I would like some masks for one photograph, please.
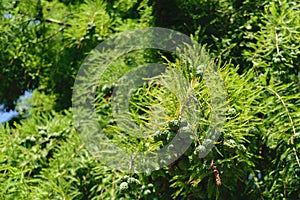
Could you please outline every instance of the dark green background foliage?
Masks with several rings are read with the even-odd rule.
[[[126,0],[78,0],[74,1],[62,0],[2,0],[0,4],[0,103],[6,111],[17,110],[19,115],[8,122],[0,125],[0,199],[181,199],[300,199],[299,191],[300,185],[300,79],[300,1],[282,0]],[[222,132],[213,149],[205,158],[199,159],[198,153],[205,150],[205,134],[210,122],[210,94],[200,71],[190,66],[185,66],[179,59],[165,52],[150,50],[132,52],[114,62],[115,71],[108,71],[103,79],[99,80],[95,105],[99,119],[105,133],[112,141],[131,150],[137,146],[139,151],[146,151],[144,142],[117,128],[112,113],[110,97],[118,79],[127,71],[144,63],[154,62],[167,63],[168,67],[176,69],[184,74],[191,83],[196,95],[202,106],[197,137],[188,150],[175,162],[149,174],[124,173],[107,167],[88,152],[75,129],[71,109],[72,89],[77,72],[88,53],[101,42],[118,33],[136,28],[159,26],[179,31],[188,35],[204,46],[217,66],[223,79],[227,94],[226,121]],[[161,84],[156,82],[139,87],[130,100],[130,112],[135,122],[143,126],[149,124],[149,105],[159,102],[166,109],[167,119],[162,126],[154,130],[159,134],[147,140],[147,145],[154,149],[166,144],[172,138],[178,127],[178,102],[173,94],[167,93]],[[17,100],[26,91],[31,91],[32,95],[25,103]]]

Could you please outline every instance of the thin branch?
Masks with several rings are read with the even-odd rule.
[[[63,22],[55,19],[49,18],[45,19],[45,22],[56,23],[57,24],[66,26],[71,27],[72,25],[68,23]]]
[[[232,45],[230,46],[229,46],[222,50],[217,57],[214,63],[217,64],[219,60],[220,60],[222,56],[226,51],[231,49],[237,45]]]
[[[37,20],[42,22],[43,21],[51,23],[53,23],[66,26],[71,27],[72,25],[68,23],[66,23],[62,21],[50,18],[43,19],[35,18],[31,18],[30,21],[32,21]]]
[[[271,88],[267,87],[266,89],[270,91],[274,94],[276,95],[276,96],[281,102],[285,109],[289,119],[292,126],[293,134],[290,139],[292,145],[294,145],[294,138],[296,135],[296,129],[292,118],[288,108],[284,101],[278,93]],[[300,168],[300,161],[295,148],[294,146],[293,149],[297,162]]]
[[[280,54],[279,46],[279,42],[278,35],[276,29],[277,29],[275,26],[275,32],[276,46],[276,50],[278,55],[282,58],[284,57]]]
[[[43,42],[49,40],[59,33],[65,29],[65,27],[61,27],[60,29],[51,35],[46,38],[43,39],[37,42]]]
[[[217,186],[221,186],[222,182],[221,181],[220,174],[214,162],[214,160],[212,160],[211,163],[210,167],[214,174],[215,178],[215,179]]]

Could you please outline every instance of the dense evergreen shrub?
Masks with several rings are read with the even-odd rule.
[[[81,0],[71,1],[65,0],[13,1],[3,0],[0,4],[0,102],[6,110],[17,109],[20,116],[0,125],[0,199],[206,199],[299,199],[300,175],[300,107],[299,54],[300,2],[285,0],[258,1],[222,0],[174,0],[115,0]],[[153,84],[145,84],[138,88],[130,98],[130,115],[134,121],[142,126],[149,125],[151,105],[159,103],[166,109],[166,119],[161,126],[152,127],[148,141],[133,137],[131,133],[122,132],[116,125],[112,112],[111,97],[118,78],[131,69],[145,63],[156,62],[166,64],[168,69],[176,69],[189,81],[190,86],[201,105],[200,121],[195,140],[180,158],[173,163],[151,173],[125,173],[108,167],[100,160],[94,158],[80,138],[73,121],[71,109],[72,89],[77,72],[85,57],[97,44],[118,33],[136,28],[160,26],[180,31],[189,35],[204,46],[196,52],[202,57],[205,48],[213,59],[204,59],[202,66],[214,63],[223,79],[227,94],[226,121],[221,135],[214,143],[214,147],[206,157],[199,159],[199,153],[205,152],[207,147],[213,140],[205,135],[211,120],[210,93],[203,77],[203,72],[196,66],[187,65],[178,58],[162,51],[157,51],[149,49],[131,52],[112,63],[115,70],[107,72],[106,76],[99,80],[95,102],[98,118],[104,132],[111,141],[133,151],[151,151],[159,148],[171,141],[177,130],[182,138],[191,132],[191,128],[186,122],[179,120],[180,101],[165,88],[176,88],[178,81],[171,72],[163,78],[172,81],[173,85],[167,85],[155,78],[151,80]],[[27,90],[33,91],[31,98],[22,103],[16,99]],[[180,147],[169,146],[170,150]]]

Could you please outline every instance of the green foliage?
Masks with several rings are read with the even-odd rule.
[[[247,46],[251,47],[251,51],[245,51],[244,55],[253,63],[253,67],[257,70],[257,73],[261,74],[267,71],[270,71],[274,82],[282,81],[283,82],[299,82],[299,62],[300,54],[299,47],[300,37],[299,39],[300,13],[299,8],[300,4],[293,1],[286,1],[273,1],[267,4],[263,16],[263,22],[259,25],[260,30],[254,34],[249,34],[245,37],[249,38],[251,37],[255,39],[255,42],[250,42]]]
[[[55,94],[57,99],[56,110],[64,109],[71,106],[71,99],[73,82],[80,65],[87,54],[98,44],[113,34],[126,30],[151,25],[151,7],[147,5],[147,1],[117,1],[113,3],[100,0],[79,2],[74,5],[70,4],[64,4],[57,0],[51,1],[42,0],[38,1],[4,1],[0,3],[2,7],[0,19],[1,38],[0,36],[1,50],[0,62],[2,66],[0,70],[0,85],[2,89],[0,93],[0,102],[4,104],[5,108],[8,110],[15,108],[16,99],[27,90],[38,88],[47,94]],[[122,15],[126,12],[126,17]],[[128,13],[122,9],[128,10]]]
[[[235,1],[199,0],[177,1],[161,0],[150,1],[142,0],[96,0],[9,1],[5,0],[0,2],[0,102],[6,110],[16,109],[20,116],[0,126],[0,199],[194,199],[299,199],[300,175],[300,126],[299,47],[300,5],[298,1],[281,0]],[[184,32],[203,44],[205,48],[190,51],[190,56],[199,58],[197,65],[191,65],[182,58],[151,49],[133,51],[112,62],[112,70],[107,70],[104,77],[96,83],[95,107],[100,124],[110,141],[132,152],[152,152],[170,143],[177,133],[183,141],[193,135],[193,142],[183,155],[171,164],[163,166],[168,158],[160,158],[162,169],[147,173],[126,173],[111,169],[90,154],[75,128],[70,107],[74,79],[81,64],[86,56],[95,46],[109,37],[120,32],[154,25],[168,27]],[[128,131],[128,126],[117,126],[115,117],[112,113],[112,97],[114,89],[120,85],[119,78],[140,65],[151,63],[165,63],[167,67],[166,73],[152,78],[132,91],[129,103],[129,116],[141,129],[146,138],[137,138],[134,131]],[[214,94],[209,91],[204,73],[211,62],[215,64],[223,79],[226,92],[226,120],[219,136],[207,133],[212,117],[211,100]],[[186,98],[190,91],[199,103],[200,111],[189,114],[200,119],[194,124],[182,117]],[[32,91],[31,97],[22,103],[16,99],[26,91]],[[169,154],[182,150],[180,145],[168,145]],[[198,158],[205,153],[210,145],[215,145],[205,158]],[[210,49],[211,60],[204,51]],[[88,96],[88,90],[79,95]],[[188,84],[182,83],[185,78]]]

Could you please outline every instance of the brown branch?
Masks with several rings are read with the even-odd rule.
[[[221,180],[219,172],[214,162],[214,160],[212,160],[211,165],[210,167],[214,174],[216,181],[217,186],[221,186],[222,183]]]

